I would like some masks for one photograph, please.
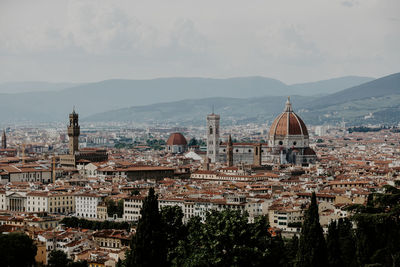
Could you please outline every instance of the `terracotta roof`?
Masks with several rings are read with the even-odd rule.
[[[276,136],[297,135],[304,135],[308,136],[307,128],[305,124],[299,116],[293,112],[289,100],[287,101],[285,110],[275,119],[270,128],[269,136],[272,137]]]
[[[172,133],[169,137],[166,144],[169,145],[187,145],[187,141],[184,136],[180,133]]]

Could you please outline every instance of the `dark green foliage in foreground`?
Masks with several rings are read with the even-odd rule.
[[[70,259],[67,256],[67,254],[60,250],[54,250],[52,251],[51,251],[48,257],[48,267],[84,267],[88,266],[87,262],[85,261],[74,262]]]
[[[123,214],[123,208],[124,204],[122,199],[117,202],[117,203],[111,199],[109,199],[106,201],[107,209],[107,213],[109,217],[113,217],[116,213],[118,218],[122,218]]]
[[[384,186],[385,193],[378,193],[372,194],[369,196],[367,206],[355,205],[351,208],[357,213],[352,217],[357,226],[355,233],[356,253],[358,264],[362,266],[374,264],[384,266],[400,266],[400,247],[399,243],[400,237],[400,190],[391,186]]]
[[[253,224],[248,224],[247,216],[238,211],[226,210],[221,212],[213,211],[208,215],[204,224],[196,217],[190,220],[188,224],[188,235],[185,239],[181,241],[178,247],[178,255],[174,263],[178,266],[257,266],[269,262],[278,262],[283,260],[277,251],[280,250],[283,243],[276,244],[272,242],[268,229],[268,225],[265,218],[261,218]]]
[[[262,217],[257,218],[254,223],[248,223],[247,215],[235,210],[227,210],[220,212],[214,211],[208,214],[203,224],[198,216],[191,218],[187,224],[183,225],[181,221],[183,215],[178,207],[168,207],[158,212],[157,201],[154,191],[150,193],[142,212],[145,216],[135,238],[132,242],[132,253],[128,253],[124,266],[275,266],[289,267],[294,266],[328,267],[383,266],[400,266],[400,247],[398,243],[400,239],[400,190],[394,187],[386,186],[385,193],[370,195],[367,206],[355,205],[351,208],[355,215],[351,219],[341,219],[329,225],[328,234],[325,240],[319,220],[318,209],[315,194],[313,194],[311,203],[305,214],[300,238],[294,237],[288,240],[283,240],[280,236],[272,237],[268,231],[268,224],[266,218]]]
[[[54,250],[49,253],[48,264],[49,267],[67,267],[68,265],[71,261],[72,260],[68,259],[67,254],[60,250]]]
[[[102,221],[93,221],[79,218],[75,217],[65,217],[59,222],[67,227],[78,228],[90,229],[92,230],[113,229],[124,229],[129,230],[131,226],[128,222],[124,222]]]
[[[141,212],[141,218],[138,224],[136,233],[131,242],[131,253],[129,253],[126,262],[126,266],[166,266],[166,234],[163,230],[163,226],[160,213],[158,209],[158,201],[153,188],[151,188],[148,195],[143,202],[143,206]]]
[[[314,192],[312,195],[310,207],[306,210],[300,238],[299,247],[297,258],[296,266],[302,267],[317,266],[327,266],[327,250],[322,228],[319,222],[318,206],[316,200],[316,196]]]
[[[37,250],[36,246],[31,238],[25,234],[21,233],[12,233],[8,234],[0,234],[0,258],[1,266],[8,267],[17,267],[32,266],[35,262],[35,257]]]
[[[167,256],[167,265],[170,266],[172,265],[172,261],[178,256],[176,249],[180,240],[182,240],[186,235],[186,229],[182,221],[184,215],[181,208],[177,206],[168,206],[161,209],[162,230],[165,235],[166,243],[166,247],[168,248],[166,258]]]
[[[345,266],[357,266],[356,258],[354,257],[356,249],[355,246],[355,240],[352,223],[348,218],[344,219],[340,218],[337,222],[332,222],[329,226],[327,240],[328,256],[329,266],[335,267],[336,266],[340,267]]]

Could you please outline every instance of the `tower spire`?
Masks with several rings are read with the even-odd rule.
[[[290,100],[290,96],[288,96],[285,106],[285,108],[284,112],[292,112],[293,110],[292,111],[292,106]]]

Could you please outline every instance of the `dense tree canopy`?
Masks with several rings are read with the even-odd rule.
[[[92,230],[113,229],[124,229],[129,230],[131,226],[128,222],[122,222],[106,221],[108,220],[102,221],[93,221],[75,217],[65,217],[59,222],[67,227],[78,228],[90,229]]]
[[[163,226],[160,213],[158,207],[158,201],[153,188],[150,188],[148,196],[144,199],[141,213],[141,217],[138,224],[136,233],[131,242],[131,253],[129,254],[126,262],[128,266],[165,266],[167,257],[166,248],[166,237],[163,231]]]
[[[107,213],[108,217],[112,217],[116,214],[118,218],[122,218],[123,214],[123,207],[124,203],[122,199],[117,202],[117,203],[111,199],[107,199],[106,201],[107,209]]]
[[[373,264],[379,266],[400,266],[400,248],[399,244],[400,236],[400,189],[390,186],[384,186],[384,193],[376,193],[369,195],[367,206],[357,205],[352,206],[352,210],[356,213],[352,218],[356,226],[355,234],[356,252],[357,260],[360,265],[364,265]]]
[[[85,261],[80,261],[74,262],[70,259],[68,257],[66,253],[60,250],[53,250],[49,253],[48,260],[48,267],[87,267],[88,263]]]
[[[327,251],[325,239],[323,234],[323,230],[320,224],[319,220],[318,207],[315,193],[312,193],[311,203],[308,209],[306,210],[302,227],[297,257],[296,266],[302,267],[319,266],[327,266]]]
[[[0,234],[0,254],[1,266],[14,267],[18,267],[31,266],[35,263],[35,259],[37,248],[33,241],[30,237],[23,233],[12,233],[8,234]]]

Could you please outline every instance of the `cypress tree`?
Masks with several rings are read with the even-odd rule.
[[[328,229],[327,244],[328,254],[328,258],[329,266],[334,267],[339,267],[343,265],[343,262],[341,257],[341,253],[339,237],[339,233],[336,221],[332,221],[334,222],[331,222]]]
[[[337,225],[337,229],[339,238],[339,244],[342,262],[343,262],[343,266],[356,266],[356,258],[354,257],[355,253],[356,255],[355,240],[352,228],[353,228],[351,221],[347,218],[340,218]]]
[[[311,199],[311,203],[308,209],[306,210],[304,220],[302,227],[297,258],[296,266],[301,267],[324,267],[328,265],[327,256],[327,250],[322,228],[319,222],[318,206],[315,193],[313,193]]]
[[[296,234],[287,242],[286,246],[288,266],[295,266],[296,258],[297,253],[299,244],[299,240]]]
[[[131,252],[126,262],[126,266],[166,266],[166,258],[165,235],[162,230],[162,225],[161,216],[158,209],[158,201],[153,188],[150,188],[148,195],[144,200],[141,212],[141,218],[138,224],[136,233],[131,242]]]

